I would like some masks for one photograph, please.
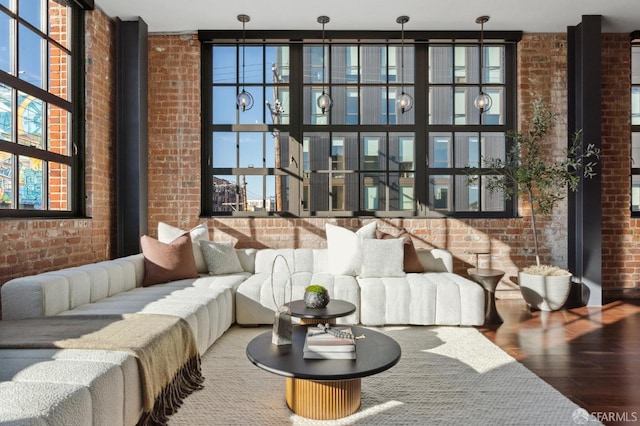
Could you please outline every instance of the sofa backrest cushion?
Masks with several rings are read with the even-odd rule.
[[[272,264],[274,272],[287,272],[289,269],[291,273],[309,272],[327,272],[327,249],[318,249],[298,248],[296,249],[261,249],[256,252],[255,257],[255,273],[263,273],[270,274],[272,270]]]

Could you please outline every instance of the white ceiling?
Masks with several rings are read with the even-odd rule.
[[[328,15],[332,20],[325,25],[326,30],[398,30],[397,16],[408,15],[411,19],[405,26],[405,30],[478,30],[479,25],[474,22],[479,15],[490,15],[490,20],[484,27],[485,31],[520,30],[526,32],[565,32],[567,27],[579,24],[583,15],[603,15],[602,31],[626,33],[640,29],[640,2],[636,0],[451,0],[447,1],[423,0],[282,0],[276,1],[258,0],[128,0],[96,0],[96,4],[110,17],[118,17],[124,20],[140,17],[147,23],[150,32],[177,33],[210,30],[240,29],[243,25],[235,19],[238,14],[248,14],[252,20],[246,24],[246,30],[305,30],[322,28],[317,22],[317,16]]]

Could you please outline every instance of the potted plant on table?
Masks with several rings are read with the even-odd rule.
[[[540,264],[537,218],[541,215],[550,214],[557,203],[565,198],[569,191],[576,192],[582,176],[589,178],[595,177],[595,165],[600,156],[600,150],[591,143],[583,147],[581,130],[573,135],[571,145],[561,158],[553,159],[543,149],[543,143],[554,125],[558,115],[549,109],[541,99],[534,101],[532,121],[527,132],[511,131],[507,135],[513,142],[513,146],[506,154],[504,160],[499,158],[483,159],[483,167],[499,170],[499,174],[483,174],[488,193],[502,192],[507,200],[519,195],[530,207],[530,224],[533,237],[536,265],[528,267],[519,272],[518,279],[521,292],[528,305],[541,310],[557,310],[563,306],[568,296],[571,284],[571,272],[554,266]],[[468,180],[475,181],[479,172],[475,170]]]
[[[329,294],[327,289],[323,286],[315,284],[313,284],[306,287],[303,300],[306,306],[310,308],[323,308],[327,306],[330,300]]]

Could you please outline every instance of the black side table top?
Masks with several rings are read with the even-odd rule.
[[[292,316],[294,317],[310,319],[330,319],[347,316],[355,312],[356,308],[354,304],[343,300],[331,299],[325,308],[310,308],[306,306],[303,300],[295,300],[286,304],[290,307]]]
[[[356,339],[356,359],[303,359],[303,348],[307,327],[293,325],[292,334],[292,345],[276,346],[271,343],[272,331],[262,333],[249,342],[246,351],[247,356],[252,363],[265,370],[278,375],[294,378],[312,380],[343,380],[359,378],[376,374],[386,370],[397,364],[401,356],[401,349],[399,344],[392,338],[382,333],[368,329],[352,326],[352,330],[355,336],[364,335],[365,339]]]

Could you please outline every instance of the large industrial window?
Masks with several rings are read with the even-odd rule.
[[[62,1],[48,0],[0,0],[0,216],[68,216],[80,214],[82,197],[78,196],[80,171],[78,164],[78,152],[81,147],[77,108],[81,108],[82,73],[77,71],[83,64],[83,37],[82,11],[78,6]]]
[[[632,37],[631,54],[631,146],[631,177],[632,181],[631,188],[631,207],[632,215],[636,216],[640,216],[640,32],[636,32]]]
[[[481,176],[469,180],[469,169],[483,167],[482,158],[504,158],[508,143],[504,134],[515,126],[515,45],[521,33],[500,33],[498,42],[486,37],[482,64],[476,33],[448,34],[411,33],[402,50],[399,33],[364,33],[355,41],[337,31],[323,45],[315,32],[287,33],[270,43],[268,34],[250,32],[244,46],[240,34],[201,30],[202,54],[202,157],[203,171],[202,210],[204,215],[254,215],[337,216],[367,215],[388,216],[465,216],[504,217],[514,215],[514,204],[499,194],[488,194]],[[492,108],[482,114],[472,103],[481,90],[492,96]],[[244,111],[236,105],[236,96],[244,90],[252,94],[255,106]],[[414,109],[402,112],[395,102],[403,91],[414,97]],[[316,102],[323,92],[331,94],[332,108],[323,112]]]

